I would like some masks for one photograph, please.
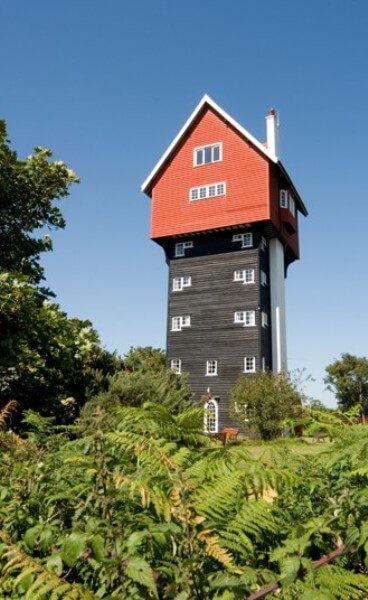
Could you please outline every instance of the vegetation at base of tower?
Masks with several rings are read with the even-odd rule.
[[[301,416],[302,396],[290,378],[283,374],[274,374],[270,372],[261,372],[253,374],[242,375],[233,388],[231,394],[231,413],[234,419],[241,423],[244,428],[259,433],[265,441],[279,436],[286,420],[296,420]]]
[[[165,407],[152,403],[137,407],[120,407],[109,414],[106,406],[95,401],[86,404],[74,425],[61,428],[34,412],[26,412],[25,425],[29,433],[22,437],[10,431],[0,431],[0,597],[20,599],[83,598],[155,599],[194,599],[239,600],[270,582],[279,582],[281,589],[277,596],[287,600],[312,598],[343,599],[361,598],[368,594],[368,510],[366,502],[368,443],[366,427],[345,425],[334,443],[321,444],[280,440],[257,445],[257,458],[251,441],[223,445],[205,436],[202,430],[203,409],[193,407],[175,416]],[[348,550],[330,565],[314,571],[312,563],[342,544],[346,544]],[[9,415],[8,411],[0,421],[5,426]]]
[[[331,391],[335,394],[339,407],[343,410],[347,410],[353,406],[359,405],[361,409],[361,413],[364,417],[368,417],[368,359],[364,357],[358,357],[347,353],[341,354],[341,359],[337,360],[326,367],[327,374],[325,381]]]

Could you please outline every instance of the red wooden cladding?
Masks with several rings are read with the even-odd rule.
[[[270,219],[270,208],[269,173],[270,165],[268,159],[210,108],[206,107],[205,111],[195,125],[188,132],[184,140],[171,157],[169,162],[162,170],[152,189],[152,204],[151,235],[153,239],[234,225],[264,221]],[[222,141],[222,161],[200,166],[193,166],[193,153],[195,148]],[[226,181],[226,195],[194,201],[189,200],[189,188]]]

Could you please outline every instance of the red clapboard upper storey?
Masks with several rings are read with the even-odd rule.
[[[280,229],[280,223],[285,217],[279,209],[279,188],[291,188],[296,210],[308,214],[289,177],[276,156],[237,123],[205,95],[193,113],[141,187],[152,198],[151,217],[151,237],[154,239],[270,220]],[[291,218],[291,223],[286,223],[288,230],[286,234],[297,235],[297,220]]]

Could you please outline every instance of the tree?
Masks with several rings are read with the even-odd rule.
[[[93,368],[100,367],[102,353],[97,334],[92,328],[90,322],[77,319],[68,319],[56,303],[46,300],[33,285],[24,278],[18,278],[9,273],[0,273],[0,400],[2,404],[14,398],[22,410],[32,408],[45,415],[53,415],[60,418],[68,414],[72,416],[75,406],[84,402],[87,390],[94,378]]]
[[[26,161],[19,160],[16,153],[10,149],[5,122],[0,120],[0,271],[11,271],[28,276],[30,281],[37,284],[44,278],[43,269],[39,262],[40,253],[51,250],[53,245],[48,234],[37,237],[36,233],[45,228],[64,228],[65,222],[59,208],[53,204],[53,200],[68,196],[70,184],[78,181],[77,175],[61,161],[49,162],[53,154],[48,150],[40,147],[36,147],[33,155],[29,156]]]
[[[246,427],[258,432],[264,440],[271,439],[280,435],[283,421],[298,416],[301,410],[301,396],[295,386],[287,376],[281,373],[275,374],[268,372],[260,372],[254,375],[241,376],[233,388],[231,394],[231,408],[232,416]]]
[[[355,405],[360,405],[363,416],[368,416],[368,359],[364,357],[358,357],[347,353],[343,353],[340,360],[337,360],[326,367],[327,375],[324,380],[329,390],[335,393],[338,402],[338,406],[343,410],[347,410]]]

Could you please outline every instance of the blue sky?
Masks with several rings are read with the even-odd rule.
[[[307,392],[333,406],[333,396],[323,389],[324,367],[345,352],[367,355],[367,216],[368,4],[365,0],[281,0],[179,1],[66,0],[62,2],[5,0],[0,4],[1,40],[0,117],[8,122],[9,136],[22,159],[38,144],[49,148],[79,174],[82,184],[73,187],[70,197],[60,203],[67,221],[66,230],[53,233],[54,252],[44,257],[48,285],[55,291],[61,307],[71,316],[90,319],[107,348],[122,353],[137,345],[165,346],[167,271],[162,250],[149,240],[149,199],[140,192],[140,185],[204,94],[208,94],[261,142],[265,137],[264,117],[271,106],[278,108],[281,124],[281,158],[310,212],[308,219],[301,218],[301,260],[290,267],[287,282],[287,314],[289,369],[304,369],[317,380],[307,385]]]

